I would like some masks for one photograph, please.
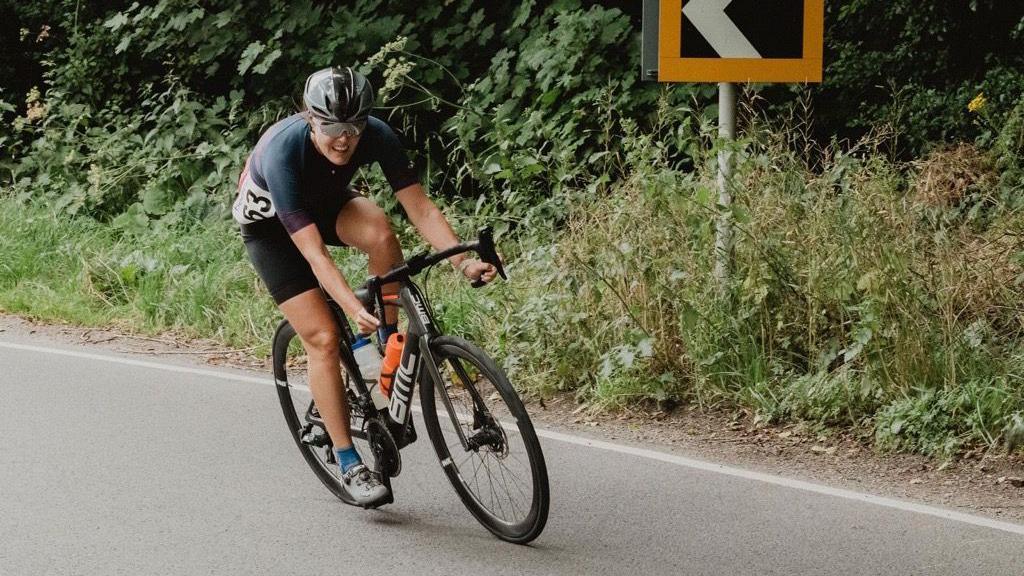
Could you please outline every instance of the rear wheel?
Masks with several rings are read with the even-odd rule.
[[[309,388],[306,353],[292,326],[286,321],[282,321],[275,334],[273,342],[273,367],[279,401],[289,430],[304,459],[323,484],[338,498],[349,504],[357,505],[348,494],[342,483],[339,467],[333,449],[333,443],[318,413]],[[350,397],[349,404],[352,409],[352,440],[368,468],[377,472],[377,460],[374,448],[365,439],[365,434],[362,430],[364,419]],[[341,365],[343,380],[347,383],[351,377]]]
[[[549,488],[544,457],[528,414],[504,372],[479,348],[462,338],[443,336],[431,341],[431,350],[438,365],[441,381],[433,384],[427,370],[421,371],[420,397],[426,428],[445,473],[466,507],[489,530],[501,539],[516,543],[528,543],[540,534],[546,523],[549,504]]]

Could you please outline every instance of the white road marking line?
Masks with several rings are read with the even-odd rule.
[[[173,365],[100,354],[46,347],[5,342],[0,342],[0,348],[5,348],[43,353],[47,353],[85,359],[94,360],[175,372],[192,374],[242,382],[254,383],[273,386],[275,382],[270,374],[260,378],[227,372]]]
[[[536,432],[539,437],[595,449],[610,451],[658,461],[692,469],[740,478],[904,511],[917,513],[1020,535],[1024,535],[1024,525],[1016,524],[922,504],[848,490],[694,459],[663,452],[613,443],[537,428]],[[0,342],[0,348],[52,354],[167,371],[192,374],[227,380],[273,386],[276,382],[269,376],[261,378],[219,371],[187,367],[99,354],[39,346]],[[413,410],[420,411],[418,406]]]
[[[716,473],[739,478],[856,501],[872,504],[904,511],[913,512],[1017,534],[1024,535],[1024,525],[1001,521],[932,506],[838,488],[699,460],[657,451],[584,438],[553,431],[537,429],[536,434],[541,437],[568,443],[641,457],[703,471]]]

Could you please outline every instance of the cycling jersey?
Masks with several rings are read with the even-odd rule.
[[[301,112],[273,124],[262,136],[251,154],[241,175],[238,193],[232,209],[233,216],[248,236],[274,233],[280,224],[291,234],[311,224],[331,230],[342,204],[353,196],[348,188],[356,171],[362,166],[377,162],[394,192],[420,181],[396,135],[386,123],[371,115],[349,162],[342,166],[334,165],[316,150],[310,136],[310,128]]]

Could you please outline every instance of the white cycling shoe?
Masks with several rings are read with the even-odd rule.
[[[342,482],[350,496],[359,504],[363,505],[373,503],[383,498],[388,494],[388,490],[364,464],[360,463],[354,466],[342,475]]]

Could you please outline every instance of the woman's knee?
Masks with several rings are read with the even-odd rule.
[[[382,222],[375,224],[368,235],[368,243],[369,251],[389,251],[399,244],[396,236],[385,216]]]
[[[333,357],[338,356],[340,334],[336,326],[318,326],[308,333],[301,336],[302,340],[307,353],[311,356],[322,357]]]
[[[386,213],[380,207],[367,200],[360,203],[358,199],[352,201],[339,215],[337,223],[337,232],[339,237],[348,244],[366,253],[376,252],[383,249],[391,249],[398,244],[396,236],[391,228],[390,221]]]

